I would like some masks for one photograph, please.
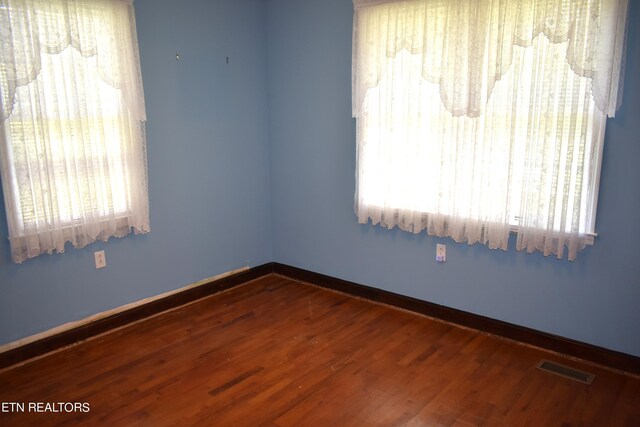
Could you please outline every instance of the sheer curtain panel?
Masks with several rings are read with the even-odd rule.
[[[516,248],[575,259],[578,251],[593,242],[601,155],[607,116],[613,117],[621,102],[626,36],[627,0],[412,0],[406,1],[354,0],[353,64],[353,115],[357,121],[357,177],[355,209],[358,220],[418,233],[424,230],[433,235],[453,237],[454,241],[485,244],[492,248],[507,249],[510,231],[517,232]]]
[[[146,118],[132,0],[0,0],[0,168],[13,262],[19,263],[43,253],[64,252],[65,242],[81,247],[100,239],[150,231],[147,188],[145,126]]]

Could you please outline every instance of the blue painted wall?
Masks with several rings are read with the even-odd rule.
[[[269,0],[267,4],[269,119],[271,153],[272,209],[275,260],[281,262],[582,341],[640,356],[640,227],[636,224],[640,207],[640,89],[640,33],[637,25],[631,25],[624,103],[616,118],[608,122],[597,226],[599,236],[595,246],[580,253],[576,262],[570,262],[514,251],[491,250],[481,245],[470,246],[443,239],[358,224],[353,212],[355,156],[355,130],[350,108],[352,5],[351,0]],[[446,243],[448,261],[441,265],[434,261],[436,243]],[[629,23],[640,23],[640,2],[632,2]]]
[[[271,240],[267,111],[265,5],[262,0],[207,0],[183,2],[163,0],[136,0],[135,4],[148,118],[147,126],[151,224],[151,234],[100,242],[79,250],[69,247],[64,254],[45,255],[16,266],[10,261],[5,214],[0,202],[0,344],[9,342],[140,299],[165,292],[246,265],[256,266],[272,260]],[[107,269],[94,269],[93,251],[106,249]],[[175,53],[180,52],[181,60],[176,62]]]

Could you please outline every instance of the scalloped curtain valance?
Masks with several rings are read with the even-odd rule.
[[[96,57],[99,76],[107,84],[120,91],[124,104],[128,106],[134,118],[142,121],[146,120],[145,108],[137,46],[137,40],[132,40],[134,20],[130,19],[132,15],[132,0],[79,0],[73,1],[51,0],[8,0],[1,3],[6,12],[0,14],[0,62],[3,66],[0,78],[0,89],[4,99],[0,111],[0,122],[9,117],[15,106],[17,89],[34,81],[41,72],[44,54],[58,54],[71,46],[85,58]],[[118,25],[91,25],[99,20],[113,22]]]
[[[512,65],[514,46],[530,47],[536,37],[542,33],[553,43],[567,43],[566,60],[575,74],[591,79],[591,90],[596,106],[610,118],[621,104],[626,33],[627,0],[412,0],[408,1],[378,0],[354,0],[353,77],[353,117],[359,117],[364,99],[368,90],[378,85],[382,78],[387,58],[393,58],[402,50],[422,57],[422,75],[424,79],[439,85],[442,104],[455,116],[477,117],[482,113],[495,85]]]

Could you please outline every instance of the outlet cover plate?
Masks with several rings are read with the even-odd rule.
[[[98,251],[94,252],[95,261],[96,269],[98,269],[106,267],[106,259],[104,250],[100,250],[102,251]]]

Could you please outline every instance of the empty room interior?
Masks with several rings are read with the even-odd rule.
[[[101,5],[121,2],[132,29],[120,24],[114,32],[129,44],[120,54],[138,64],[139,85],[112,83],[124,74],[103,65],[118,55],[86,35],[74,25],[33,29],[24,56],[68,56],[69,61],[92,62],[105,93],[113,88],[126,106],[128,120],[112,126],[111,101],[105,101],[99,129],[116,128],[136,141],[114,156],[134,172],[123,180],[125,187],[138,180],[141,188],[123,198],[129,218],[100,216],[121,206],[115,197],[96,211],[98,232],[82,235],[74,193],[65,199],[70,213],[51,206],[56,187],[31,165],[59,171],[79,168],[74,160],[45,162],[44,157],[58,153],[56,143],[30,142],[71,120],[64,111],[54,126],[48,114],[65,108],[34,100],[54,97],[22,81],[14,64],[25,60],[15,41],[30,24],[16,18],[25,0],[0,0],[2,64],[2,199],[0,217],[0,425],[220,425],[239,426],[640,425],[640,247],[640,227],[633,225],[640,213],[640,91],[640,2],[634,0],[528,1],[508,6],[489,1],[383,0],[95,0]],[[536,183],[534,167],[553,156],[550,166],[565,169]],[[44,192],[42,213],[27,203],[35,185]],[[69,125],[74,138],[85,138],[85,150],[94,132]],[[55,210],[61,243],[45,246],[58,235],[47,223]],[[27,149],[37,160],[24,167],[20,146],[47,147]],[[519,23],[486,23],[511,14]],[[44,120],[27,137],[27,120]],[[525,7],[535,8],[531,23],[521,16]],[[35,60],[43,76],[50,61]],[[74,92],[53,78],[56,91]],[[54,51],[53,34],[60,37],[62,48]],[[550,74],[567,72],[567,82]],[[90,79],[76,70],[76,81]],[[23,191],[27,179],[38,182]]]

